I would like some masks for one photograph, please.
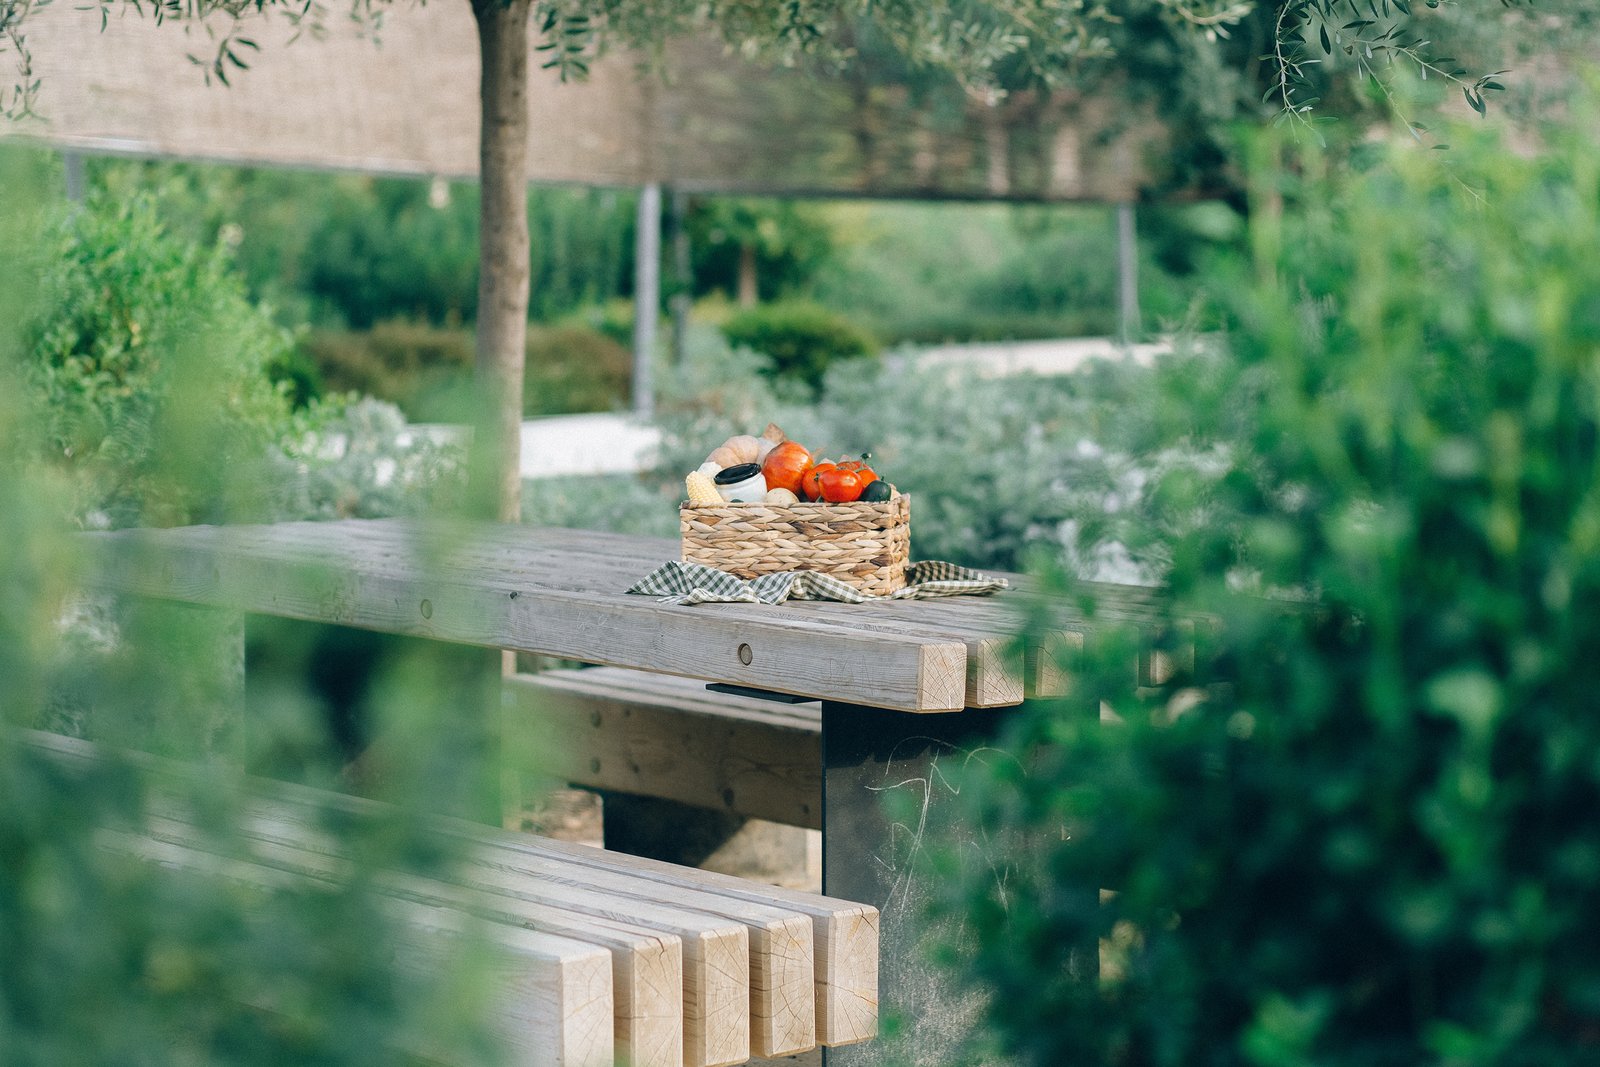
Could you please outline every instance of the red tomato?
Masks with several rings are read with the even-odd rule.
[[[824,500],[831,503],[851,502],[858,499],[866,484],[857,471],[836,467],[822,473],[819,477],[820,488]]]
[[[762,472],[769,490],[782,488],[800,495],[801,477],[811,465],[812,458],[808,450],[797,442],[787,441],[778,445],[770,451],[762,467]]]
[[[806,500],[815,501],[822,499],[822,491],[820,485],[820,476],[829,471],[836,469],[836,465],[825,460],[808,468],[804,473],[801,480],[802,490],[801,494]]]

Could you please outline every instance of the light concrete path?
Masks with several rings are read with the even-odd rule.
[[[1171,351],[1171,343],[1163,342],[1122,346],[1110,338],[1072,338],[1063,339],[944,345],[921,349],[893,357],[900,360],[913,361],[920,366],[970,370],[983,377],[1001,377],[1016,374],[1060,375],[1074,373],[1093,359],[1130,360],[1148,367],[1158,355]]]
[[[524,478],[607,473],[629,473],[649,469],[661,442],[661,431],[630,414],[618,413],[594,413],[540,418],[524,421],[522,429],[521,471]]]

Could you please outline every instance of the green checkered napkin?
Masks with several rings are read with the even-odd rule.
[[[853,604],[882,599],[925,599],[958,595],[984,595],[1009,587],[1007,580],[941,561],[923,561],[908,566],[905,587],[885,597],[870,596],[829,575],[808,571],[787,571],[744,580],[726,572],[700,564],[669,561],[629,588],[628,593],[658,596],[663,603],[690,605],[705,603],[756,603],[777,604],[789,599],[841,601]]]

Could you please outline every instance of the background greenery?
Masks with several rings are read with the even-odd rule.
[[[237,476],[262,453],[288,408],[264,369],[287,356],[291,338],[248,300],[222,254],[168,237],[148,196],[117,199],[98,194],[78,211],[59,211],[35,252],[43,269],[37,306],[21,326],[30,396],[37,401],[40,423],[25,453],[75,475],[85,510],[94,510],[105,524],[164,523],[217,515],[207,507],[247,488]],[[180,414],[186,409],[204,410],[220,416],[206,428],[216,463],[200,481],[190,480],[199,470],[172,471],[163,443],[194,425]],[[206,375],[192,373],[199,359],[206,359]]]
[[[1212,477],[1166,476],[1154,496],[1173,521],[1163,576],[1171,598],[1139,634],[1104,619],[1083,658],[1079,699],[1031,708],[1009,741],[1017,760],[988,759],[960,797],[1009,858],[1002,876],[970,854],[943,857],[943,905],[972,935],[946,955],[987,994],[987,1051],[1024,1064],[1581,1064],[1594,1058],[1600,995],[1596,957],[1600,848],[1585,815],[1600,793],[1600,739],[1586,668],[1599,651],[1600,278],[1591,249],[1600,235],[1600,159],[1587,136],[1565,137],[1539,158],[1517,158],[1494,137],[1454,128],[1452,162],[1397,148],[1366,176],[1328,169],[1314,152],[1257,172],[1259,195],[1284,197],[1283,214],[1259,213],[1227,299],[1228,355],[1211,389],[1177,395],[1197,433],[1225,447],[1231,460]],[[1132,668],[1136,641],[1153,639],[1174,651],[1175,675],[1138,686]],[[1101,944],[1099,980],[1066,972],[1056,946]],[[1061,578],[1057,590],[1093,613],[1094,596]]]
[[[485,1023],[485,982],[495,959],[469,929],[425,968],[407,972],[394,966],[401,933],[372,888],[378,867],[440,872],[453,861],[449,845],[431,839],[404,810],[365,825],[329,817],[324,828],[354,859],[348,883],[280,885],[169,871],[116,845],[159,808],[192,823],[194,848],[214,856],[237,855],[242,806],[238,691],[229,679],[239,653],[226,618],[194,609],[144,610],[113,605],[82,593],[92,563],[68,532],[86,523],[238,520],[260,504],[236,494],[289,415],[263,367],[287,342],[214,254],[168,235],[142,199],[95,198],[77,210],[47,206],[60,180],[59,163],[9,147],[0,154],[0,244],[10,276],[44,283],[0,285],[0,534],[0,678],[0,1014],[4,1062],[17,1065],[392,1064],[421,1049],[456,1048],[474,1062],[499,1063],[502,1052]],[[394,662],[370,708],[376,733],[410,740],[374,792],[430,797],[447,809],[474,791],[480,767],[428,711],[427,702],[468,691],[425,654]],[[346,783],[318,696],[301,685],[282,683],[261,694],[273,712],[251,722],[252,746],[271,753],[282,738],[301,738],[319,757],[299,770],[321,784]],[[73,768],[25,743],[21,727],[89,736],[107,745],[104,762]],[[123,744],[189,760],[186,774],[165,774],[118,753]]]
[[[665,293],[685,291],[697,301],[696,321],[730,325],[734,344],[773,343],[774,370],[812,383],[843,340],[852,352],[889,345],[1113,334],[1116,330],[1115,219],[1110,208],[860,202],[804,203],[776,199],[693,196],[686,199],[692,276],[665,279]],[[247,292],[297,335],[294,348],[274,359],[274,373],[297,403],[354,389],[397,404],[410,418],[434,422],[450,415],[470,361],[476,294],[476,187],[470,184],[101,159],[89,164],[90,185],[113,198],[146,197],[172,234],[230,259]],[[631,192],[539,187],[530,193],[534,320],[543,326],[530,341],[528,415],[627,408],[636,199]],[[1194,308],[1211,255],[1236,252],[1242,223],[1235,209],[1212,203],[1141,210],[1141,297],[1146,323],[1161,331],[1181,326]],[[746,254],[756,296],[774,309],[733,308]],[[777,341],[763,316],[795,325],[806,317],[805,344]]]

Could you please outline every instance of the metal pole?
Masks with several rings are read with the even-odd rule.
[[[1120,301],[1119,328],[1119,342],[1125,346],[1135,343],[1142,333],[1138,296],[1137,266],[1138,256],[1134,207],[1131,201],[1117,205],[1118,232],[1119,297]]]
[[[649,417],[653,411],[652,363],[656,345],[660,295],[660,234],[661,192],[659,183],[650,182],[641,189],[636,226],[636,250],[633,396],[635,412],[642,417]]]
[[[680,365],[685,361],[686,330],[692,301],[692,277],[691,252],[687,227],[687,197],[681,189],[673,188],[670,199],[671,241],[674,291],[669,303],[671,323],[671,355],[675,364]]]
[[[83,155],[78,152],[69,150],[62,153],[65,175],[66,196],[69,202],[76,204],[82,203],[86,194],[86,184],[85,163]]]

